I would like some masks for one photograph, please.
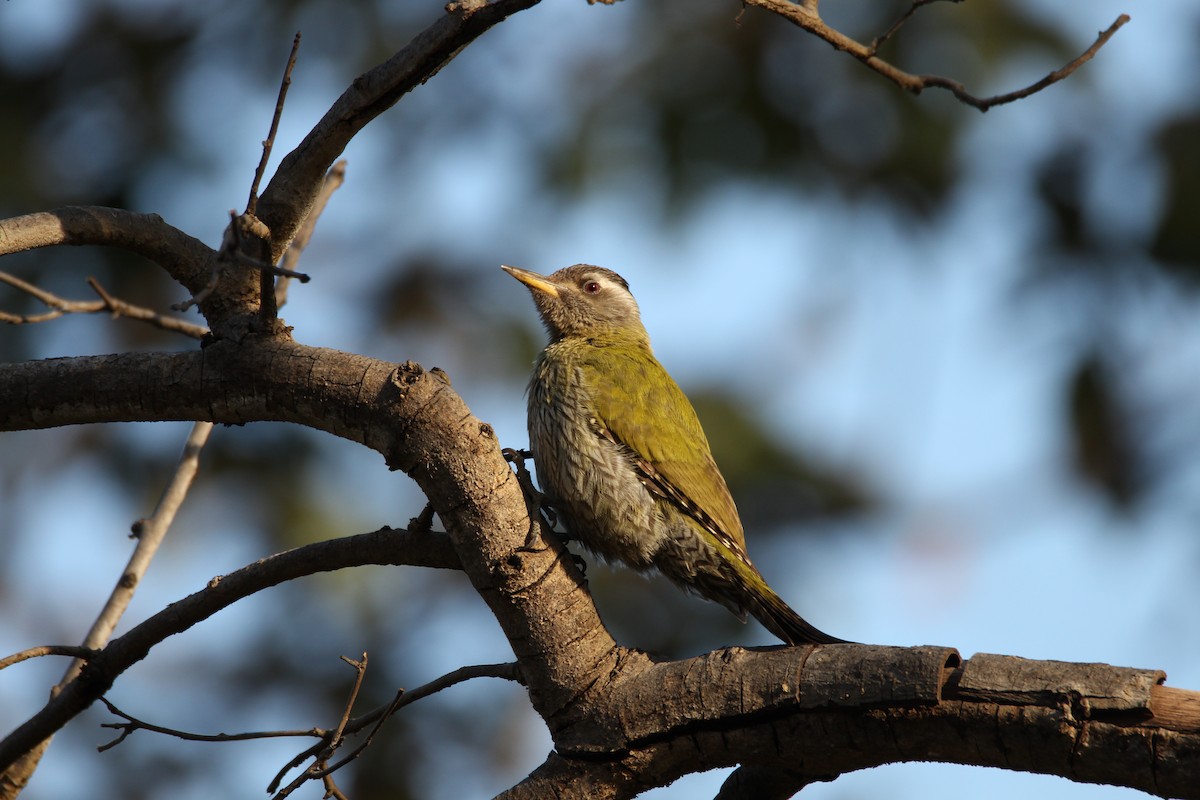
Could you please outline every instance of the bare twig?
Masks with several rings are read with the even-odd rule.
[[[398,696],[390,707],[393,711],[455,685],[472,679],[484,677],[498,678],[524,684],[519,666],[515,661],[491,664],[464,666]]]
[[[150,517],[137,520],[131,527],[131,535],[137,539],[137,544],[124,570],[105,605],[83,641],[85,646],[98,648],[108,641],[132,599],[137,587],[147,571],[189,491],[199,468],[199,459],[213,428],[212,422],[198,421],[193,424],[175,469]],[[64,682],[74,679],[83,663],[76,662],[64,677]]]
[[[915,0],[905,15],[886,32],[869,46],[849,37],[826,24],[816,11],[816,3],[795,4],[789,0],[743,0],[744,4],[763,8],[787,19],[799,27],[817,36],[841,51],[845,52],[907,91],[918,94],[928,88],[940,88],[951,92],[960,101],[984,112],[993,107],[1027,97],[1067,77],[1092,58],[1098,51],[1131,17],[1122,13],[1109,28],[1101,32],[1093,44],[1079,56],[1060,69],[1051,73],[1041,80],[1022,89],[985,98],[979,98],[967,91],[961,83],[948,78],[929,74],[915,75],[900,69],[875,55],[877,47],[893,35],[916,10],[934,0]]]
[[[0,311],[0,321],[12,324],[32,324],[56,319],[64,314],[81,311],[94,312],[103,308],[91,303],[90,307],[79,308],[90,304],[76,303],[67,301],[52,293],[6,272],[0,272],[0,281],[9,285],[35,298],[52,310],[47,313],[32,315],[18,315]]]
[[[292,241],[281,262],[281,267],[288,270],[294,270],[315,229],[316,222],[325,208],[334,191],[340,187],[344,181],[347,162],[343,159],[337,162],[327,174],[313,206],[301,227]],[[276,307],[281,308],[287,303],[287,294],[291,279],[289,275],[283,275],[275,284]]]
[[[334,733],[331,745],[334,749],[341,744],[347,724],[351,717],[352,712],[362,685],[368,663],[368,654],[364,651],[360,660],[356,661],[342,655],[341,660],[354,668],[356,672],[356,678],[351,692],[345,705],[343,715]]]
[[[108,640],[131,600],[189,491],[199,467],[199,459],[213,428],[212,422],[199,421],[194,423],[185,444],[177,466],[150,517],[137,520],[132,527],[133,535],[137,540],[137,544],[107,603],[86,637],[84,644],[91,647],[100,647]],[[68,673],[66,679],[74,678],[74,674]]]
[[[936,76],[922,76],[926,86],[946,89],[950,91],[959,99],[983,111],[995,106],[1009,103],[1034,94],[1064,79],[1093,58],[1096,54],[1123,25],[1130,21],[1130,15],[1122,14],[1105,30],[1100,32],[1097,38],[1090,47],[1062,68],[1052,72],[1040,80],[1024,88],[1015,91],[978,100],[971,95],[957,82]]]
[[[87,283],[100,296],[105,308],[114,315],[148,322],[165,330],[182,333],[196,339],[202,339],[208,332],[208,328],[173,317],[163,315],[150,309],[134,305],[112,297],[94,278],[89,277]]]
[[[78,646],[47,645],[30,648],[0,659],[0,670],[29,659],[47,656],[67,656],[76,659],[86,660],[95,656],[99,651],[93,648]]]
[[[277,97],[277,101],[268,136],[262,143],[263,151],[252,183],[245,213],[251,215],[255,215],[258,199],[258,190],[272,151],[283,109],[287,92],[291,82],[291,74],[295,66],[302,33],[298,31],[295,35],[287,64],[283,76]]]
[[[523,683],[518,665],[514,663],[475,665],[460,668],[409,692],[399,690],[391,701],[357,718],[352,718],[351,713],[361,690],[368,661],[367,654],[363,653],[362,658],[356,661],[343,656],[342,660],[356,669],[356,677],[338,724],[334,729],[318,728],[209,734],[194,733],[146,722],[120,709],[105,697],[99,698],[113,715],[123,718],[123,722],[103,723],[101,727],[121,731],[115,739],[98,747],[101,752],[117,746],[137,730],[144,730],[188,741],[215,743],[291,737],[317,737],[319,741],[290,760],[271,781],[267,791],[274,793],[275,800],[282,800],[306,782],[321,779],[329,790],[332,774],[358,757],[371,743],[385,721],[400,708],[452,686],[475,678],[494,677]],[[362,731],[369,726],[371,730],[351,752],[330,766],[327,761],[345,744],[345,737]],[[286,773],[310,758],[314,759],[313,764],[283,789],[277,789]]]
[[[182,311],[186,311],[190,308],[203,302],[211,296],[219,284],[220,274],[220,261],[214,263],[209,275],[208,281],[200,290],[196,292],[189,298],[180,302],[171,305],[171,310]]]
[[[119,737],[96,748],[100,753],[117,746],[137,730],[144,730],[188,741],[207,742],[228,742],[275,738],[311,736],[325,736],[329,733],[322,729],[261,731],[230,734],[200,734],[161,726],[141,720],[120,709],[104,696],[100,700],[111,713],[126,720],[120,723],[102,723],[101,727],[120,731]]]
[[[352,666],[356,671],[356,678],[338,725],[329,735],[324,738],[323,746],[316,752],[313,764],[287,786],[273,796],[278,800],[285,798],[307,781],[321,778],[327,787],[334,785],[330,774],[334,771],[327,768],[328,759],[344,744],[345,731],[362,685],[369,657],[365,651],[357,662],[342,655],[341,660]],[[282,772],[275,777],[268,791],[273,791],[284,773]],[[288,768],[299,761],[293,759]],[[361,751],[361,747],[355,751]]]
[[[873,55],[881,46],[889,40],[923,7],[939,1],[960,3],[964,0],[912,0],[910,6],[890,28],[871,42],[869,49]]]
[[[52,310],[39,314],[21,315],[0,311],[0,322],[11,324],[31,324],[52,320],[71,313],[92,313],[109,312],[115,317],[123,317],[147,322],[161,329],[184,334],[193,338],[200,339],[208,332],[208,328],[176,318],[162,315],[150,309],[132,304],[114,297],[107,292],[95,278],[88,277],[88,284],[101,299],[96,301],[76,301],[68,300],[5,272],[0,272],[0,281],[32,296]]]
[[[291,760],[276,776],[269,786],[267,792],[274,792],[286,773],[308,758],[317,758],[312,765],[283,789],[274,794],[272,800],[283,800],[306,781],[325,778],[355,759],[368,747],[386,720],[401,708],[452,686],[475,678],[492,677],[524,683],[518,665],[514,662],[495,664],[465,666],[410,691],[399,690],[392,701],[358,718],[348,721],[344,719],[341,727],[345,733],[355,733],[374,723],[368,734],[351,752],[332,765],[326,767],[324,762],[332,755],[340,741],[340,737],[332,739],[330,745],[321,745],[310,748]]]
[[[334,800],[350,800],[335,784],[332,775],[325,775],[322,779],[326,792],[325,797],[330,798],[334,798]]]

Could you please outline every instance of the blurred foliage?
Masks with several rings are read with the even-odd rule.
[[[623,3],[629,21],[620,42],[584,41],[565,63],[544,64],[561,80],[545,93],[503,85],[502,76],[449,67],[410,101],[420,114],[395,113],[378,120],[396,142],[388,185],[400,184],[414,162],[486,123],[516,127],[536,159],[531,170],[553,226],[554,210],[608,186],[629,186],[659,200],[667,224],[680,222],[712,191],[736,181],[787,192],[883,202],[893,216],[916,228],[950,209],[965,178],[961,144],[978,116],[937,91],[915,99],[781,20],[725,0]],[[266,0],[252,4],[88,0],[77,3],[52,35],[0,47],[1,215],[8,216],[77,202],[152,211],[223,167],[230,148],[258,147],[293,31],[305,33],[290,105],[327,76],[335,93],[442,13],[440,0]],[[1064,274],[1096,302],[1073,305],[1084,344],[1064,371],[1060,395],[1077,474],[1123,509],[1136,506],[1154,475],[1139,444],[1152,420],[1130,418],[1129,386],[1107,345],[1112,295],[1126,291],[1130,273],[1190,293],[1200,282],[1200,97],[1163,118],[1146,149],[1162,174],[1161,208],[1141,250],[1107,248],[1108,206],[1094,202],[1097,141],[1064,140],[1033,167],[1026,202],[1043,207],[1044,229],[1024,276],[1031,291],[1059,294]],[[441,633],[426,619],[467,591],[453,578],[407,572],[368,583],[358,577],[281,588],[251,624],[254,638],[196,668],[191,711],[203,719],[153,719],[181,727],[260,728],[272,701],[287,708],[303,697],[301,717],[280,725],[331,724],[340,712],[349,678],[335,655],[380,654],[366,693],[375,704],[420,672],[411,655]],[[519,386],[542,338],[523,296],[497,302],[471,265],[480,262],[465,238],[430,243],[408,230],[414,242],[374,276],[356,313],[372,338],[401,337],[414,346],[440,341],[470,369],[491,370]],[[231,517],[258,532],[262,554],[321,536],[405,522],[420,506],[393,481],[394,519],[378,520],[323,490],[338,466],[323,438],[294,427],[217,429],[203,466]],[[880,502],[864,476],[844,474],[781,442],[744,398],[712,392],[693,397],[746,519],[752,547],[791,521],[857,513]],[[1073,57],[1081,47],[1024,3],[932,4],[882,51],[907,71],[951,74],[978,94],[1009,90],[1013,64],[1038,65],[1020,78],[1029,83]],[[507,764],[514,707],[447,703],[406,710],[353,769],[356,798],[421,796],[429,762],[461,772],[459,747]],[[695,652],[736,637],[737,622],[721,608],[683,597],[671,586],[594,566],[589,577],[619,639],[667,653]],[[94,275],[116,296],[161,309],[180,299],[182,290],[151,265],[117,251],[56,249],[4,260],[3,268],[74,299],[88,297],[84,277]],[[0,358],[6,361],[92,351],[193,346],[147,326],[96,317],[3,331]],[[46,475],[84,452],[104,461],[104,471],[144,507],[176,446],[116,429],[84,427],[66,444],[33,460]],[[187,770],[209,769],[201,745],[188,745],[183,758],[133,741],[96,761],[111,796],[161,796],[191,780]],[[886,29],[909,3],[830,4],[831,22],[866,41]],[[473,353],[485,336],[504,342],[510,356],[498,367]],[[260,110],[222,104],[222,86],[231,98],[249,91],[266,98]],[[37,305],[0,285],[0,308],[31,311]],[[0,3],[0,29],[21,2]],[[469,51],[500,47],[489,34]],[[27,470],[28,462],[0,462],[6,470]],[[209,547],[230,546],[217,530]],[[224,206],[245,202],[240,189]],[[261,769],[264,784],[278,764]],[[1082,72],[1068,83],[1086,88]]]
[[[1131,433],[1128,412],[1124,409],[1120,394],[1119,378],[1099,354],[1092,354],[1078,364],[1070,382],[1068,412],[1076,467],[1079,473],[1111,498],[1117,506],[1128,509],[1142,492],[1144,479],[1141,469],[1143,458]]]
[[[787,522],[865,510],[876,502],[868,487],[860,485],[861,479],[853,475],[843,474],[813,461],[791,448],[785,448],[767,426],[767,422],[742,400],[714,392],[693,392],[690,397],[706,431],[710,431],[710,446],[737,502],[744,526],[749,531],[765,529]]]
[[[1200,114],[1168,121],[1159,132],[1156,142],[1167,184],[1164,194],[1165,207],[1160,214],[1150,253],[1167,268],[1195,286],[1200,283],[1200,174]]]

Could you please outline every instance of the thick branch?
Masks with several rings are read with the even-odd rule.
[[[1152,703],[1157,673],[977,657],[959,671],[945,648],[892,649],[861,646],[722,651],[685,662],[656,664],[642,654],[615,647],[601,626],[575,574],[552,543],[541,549],[524,548],[529,521],[514,476],[508,471],[490,429],[473,418],[445,381],[410,364],[401,367],[280,339],[248,340],[240,346],[221,340],[194,354],[150,354],[68,359],[0,367],[0,429],[43,427],[71,422],[205,417],[222,423],[269,419],[302,423],[365,443],[416,478],[449,531],[462,566],[500,621],[518,657],[535,706],[554,734],[557,756],[511,796],[554,775],[573,775],[592,797],[630,795],[704,766],[740,763],[773,769],[783,764],[806,779],[821,779],[862,767],[917,758],[1002,766],[1132,786],[1169,796],[1200,797],[1200,725],[1187,721],[1187,703]],[[78,682],[9,739],[6,757],[47,735],[89,703],[124,667],[142,657],[155,640],[194,623],[196,609],[177,603],[152,636],[141,626],[97,656]],[[227,580],[218,582],[202,602],[232,603]],[[1157,714],[1169,705],[1174,716],[1168,726]],[[322,556],[321,568],[330,568],[338,559]]]
[[[804,777],[783,769],[749,766],[741,766],[732,773],[722,785],[715,800],[788,800],[810,782]]]
[[[652,787],[641,784],[630,772],[615,767],[609,762],[593,762],[564,758],[552,752],[544,763],[514,787],[497,795],[494,800],[543,800],[548,797],[557,800],[616,800],[620,798],[632,798]]]
[[[686,660],[623,671],[583,723],[555,731],[556,753],[505,798],[534,797],[555,784],[560,798],[629,797],[702,768],[743,764],[746,785],[779,797],[811,781],[829,780],[850,771],[902,761],[933,760],[1059,775],[1075,781],[1123,785],[1166,797],[1200,798],[1200,715],[1160,717],[1162,672],[985,655],[961,663],[952,648],[837,645],[815,648],[729,649]],[[737,796],[738,787],[730,785],[723,796]]]
[[[537,4],[539,0],[457,0],[446,5],[447,13],[387,61],[358,77],[296,148],[283,159],[279,168],[259,199],[257,216],[272,230],[272,261],[280,258],[314,203],[327,171],[357,132],[414,88],[432,77],[462,49],[488,30],[511,15]]]
[[[167,223],[157,214],[141,214],[118,209],[94,206],[72,206],[0,220],[0,256],[37,248],[59,245],[98,245],[118,247],[141,255],[161,266],[175,279],[193,293],[199,291],[206,283],[216,252],[201,242]]]
[[[537,710],[556,725],[567,725],[583,699],[605,690],[595,675],[615,675],[620,669],[648,659],[617,648],[602,625],[579,576],[558,541],[526,543],[530,522],[524,499],[489,426],[474,418],[446,381],[414,364],[396,365],[331,350],[302,346],[283,338],[249,337],[239,345],[222,339],[197,352],[180,354],[129,354],[0,365],[0,430],[39,428],[87,422],[199,419],[236,424],[265,420],[294,422],[359,442],[383,454],[389,465],[413,476],[450,534],[467,576],[492,609],[513,647]]]

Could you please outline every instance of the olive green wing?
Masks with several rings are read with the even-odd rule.
[[[651,353],[638,346],[598,346],[581,362],[582,377],[593,399],[599,433],[632,450],[644,484],[695,517],[721,539],[740,557],[746,560],[743,530],[735,505],[724,480],[711,455],[709,444],[694,410],[685,394]]]

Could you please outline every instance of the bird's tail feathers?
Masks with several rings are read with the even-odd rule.
[[[836,644],[849,642],[825,633],[809,623],[798,614],[772,590],[764,584],[758,591],[747,593],[746,610],[775,635],[792,645],[811,644]]]
[[[825,633],[809,623],[792,609],[783,599],[770,588],[765,579],[748,560],[735,559],[730,562],[738,574],[737,584],[740,588],[738,604],[776,636],[792,645],[811,644],[838,644],[850,642]]]

